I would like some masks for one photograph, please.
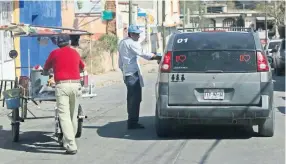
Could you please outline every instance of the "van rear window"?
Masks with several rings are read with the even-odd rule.
[[[198,50],[196,51],[177,51],[173,52],[172,59],[172,72],[194,72],[217,73],[221,73],[226,72],[230,73],[237,72],[257,72],[256,55],[256,51],[251,51],[227,50],[229,51],[223,50]]]
[[[255,50],[255,43],[253,35],[251,33],[235,32],[199,32],[195,33],[188,33],[178,34],[174,40],[173,50],[175,51],[194,50]]]

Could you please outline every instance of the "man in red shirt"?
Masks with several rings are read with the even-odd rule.
[[[78,102],[78,98],[81,93],[80,74],[80,70],[84,70],[85,66],[79,55],[76,50],[69,46],[69,41],[70,39],[68,35],[57,37],[55,41],[59,48],[52,51],[49,56],[44,66],[44,70],[45,74],[51,67],[53,70],[56,86],[55,90],[56,94],[57,107],[59,114],[60,124],[62,129],[63,135],[63,144],[66,150],[67,154],[77,154],[77,146],[75,140],[75,135],[77,131],[77,124]]]

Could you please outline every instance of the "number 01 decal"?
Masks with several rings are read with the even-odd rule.
[[[187,43],[188,42],[188,38],[183,39],[181,38],[177,40],[177,43]]]

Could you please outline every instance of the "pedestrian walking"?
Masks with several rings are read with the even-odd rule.
[[[144,87],[144,84],[141,70],[140,69],[140,65],[138,60],[138,56],[143,58],[147,60],[158,60],[161,58],[153,53],[144,53],[140,44],[138,41],[141,31],[138,26],[134,25],[130,25],[128,28],[128,37],[120,41],[119,46],[118,44],[119,58],[118,63],[123,75],[124,82],[127,88],[127,110],[128,114],[127,127],[129,129],[141,129],[145,127],[138,123],[139,119],[140,105],[142,98],[142,87]]]
[[[85,65],[79,55],[77,51],[69,46],[70,39],[68,35],[63,35],[65,36],[60,36],[54,39],[59,48],[52,51],[49,56],[44,66],[44,74],[46,74],[52,67],[54,75],[54,79],[56,84],[55,90],[56,94],[57,109],[59,114],[60,125],[63,133],[63,145],[66,150],[66,154],[76,154],[78,149],[76,144],[75,137],[77,130],[78,97],[81,96],[80,71],[80,69],[84,71]]]

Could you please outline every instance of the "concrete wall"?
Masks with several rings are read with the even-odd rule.
[[[79,29],[86,30],[90,32],[94,33],[94,34],[93,38],[96,39],[103,34],[107,33],[106,32],[106,22],[102,21],[100,16],[94,16],[90,17],[86,16],[75,16],[74,9],[74,2],[72,1],[63,1],[61,5],[62,25],[64,27],[69,27]]]

